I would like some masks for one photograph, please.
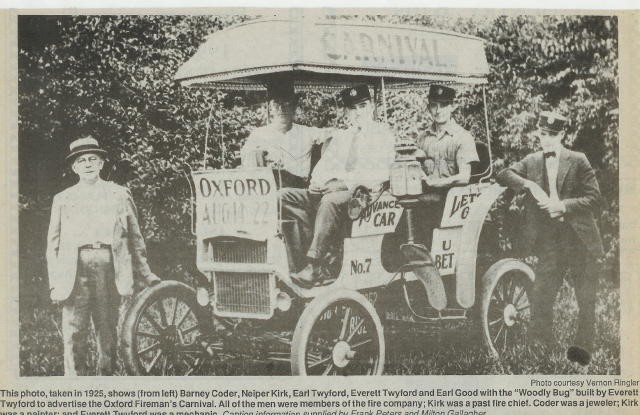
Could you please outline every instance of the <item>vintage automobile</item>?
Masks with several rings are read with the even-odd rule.
[[[197,373],[205,362],[239,354],[243,344],[255,345],[258,338],[274,340],[265,357],[290,363],[293,375],[383,375],[385,364],[385,324],[398,319],[416,324],[468,319],[478,314],[488,352],[497,358],[525,341],[530,318],[529,299],[534,273],[529,266],[517,259],[491,257],[491,263],[480,261],[489,210],[505,189],[489,181],[492,173],[490,146],[478,144],[484,159],[475,167],[471,185],[449,189],[440,226],[432,231],[431,258],[401,257],[400,263],[388,260],[401,244],[415,246],[416,230],[411,219],[421,192],[421,167],[410,144],[399,143],[388,190],[374,196],[351,224],[340,250],[333,283],[304,289],[291,280],[286,224],[282,219],[278,199],[278,172],[268,167],[247,169],[201,169],[190,172],[193,230],[197,244],[197,266],[201,274],[197,288],[175,281],[165,281],[141,291],[125,315],[122,334],[126,372],[136,375],[186,375]],[[482,39],[423,27],[296,19],[273,19],[247,22],[213,33],[192,58],[182,65],[175,77],[184,87],[263,91],[271,74],[288,74],[298,90],[334,91],[363,82],[373,87],[383,121],[386,115],[386,91],[427,87],[433,83],[483,86],[489,70]],[[419,267],[429,266],[432,259],[446,292],[446,304],[434,308],[414,272]],[[408,218],[407,232],[391,244],[402,215]],[[486,100],[482,86],[488,140]]]

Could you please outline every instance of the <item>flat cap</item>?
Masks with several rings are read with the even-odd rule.
[[[565,117],[555,112],[549,111],[544,111],[539,114],[538,124],[538,128],[543,129],[550,131],[557,132],[564,130],[569,124],[569,120]]]
[[[455,89],[446,86],[434,84],[430,86],[428,97],[430,102],[452,102],[456,95]]]
[[[361,102],[372,99],[367,84],[362,84],[351,87],[342,90],[339,94],[340,97],[346,107],[352,107]]]
[[[295,100],[295,91],[293,81],[286,79],[275,79],[268,83],[267,87],[268,99],[278,101],[291,101]]]

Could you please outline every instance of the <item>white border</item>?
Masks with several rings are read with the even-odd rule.
[[[556,9],[640,9],[637,0],[608,0],[604,2],[600,0],[521,0],[515,2],[511,0],[364,0],[307,0],[303,1],[287,0],[153,0],[93,0],[89,3],[85,0],[3,0],[1,8],[21,8],[25,9],[34,8],[131,8],[218,7],[277,7],[328,8],[363,7],[396,8],[501,8]]]

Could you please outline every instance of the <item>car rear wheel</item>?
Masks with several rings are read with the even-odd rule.
[[[526,346],[528,340],[531,317],[532,272],[525,272],[520,268],[510,269],[508,267],[494,274],[494,278],[485,278],[487,283],[484,287],[481,303],[481,319],[484,339],[491,355],[497,359],[512,351]],[[526,271],[530,270],[527,266],[522,264]],[[491,273],[492,268],[487,273]]]

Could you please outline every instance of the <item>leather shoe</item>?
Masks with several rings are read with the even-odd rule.
[[[291,275],[291,279],[299,285],[306,288],[312,287],[315,283],[319,281],[317,273],[314,266],[310,262],[305,268],[298,272]]]
[[[321,285],[326,282],[333,279],[330,274],[328,274],[324,267],[319,263],[312,262],[308,264],[305,268],[297,273],[291,275],[292,280],[304,288],[310,288],[314,286]]]
[[[144,278],[144,279],[146,286],[150,287],[155,285],[161,282],[162,280],[156,275],[152,273],[151,273]]]
[[[583,366],[589,365],[591,358],[591,353],[587,350],[581,347],[577,346],[571,346],[567,349],[567,353],[566,355],[568,360],[575,362]]]

